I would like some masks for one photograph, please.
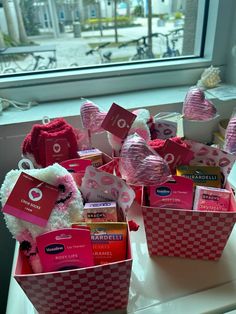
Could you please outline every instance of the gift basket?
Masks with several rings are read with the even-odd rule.
[[[14,277],[39,313],[96,313],[118,309],[123,309],[127,307],[132,263],[131,249],[129,235],[130,230],[129,225],[134,229],[139,227],[133,222],[129,224],[127,220],[127,212],[135,197],[133,190],[121,179],[113,175],[113,159],[90,145],[86,132],[82,130],[76,130],[63,119],[56,119],[46,123],[34,125],[31,131],[26,137],[22,145],[22,154],[24,158],[19,163],[19,169],[12,170],[7,173],[0,191],[4,217],[8,229],[19,244],[19,248]]]
[[[148,247],[150,255],[176,256],[195,259],[210,259],[215,260],[219,259],[230,235],[236,219],[235,199],[227,181],[228,176],[236,159],[234,155],[204,143],[211,142],[212,132],[207,131],[210,139],[202,138],[202,142],[192,140],[188,133],[185,138],[177,136],[181,115],[170,113],[160,113],[153,117],[144,109],[132,112],[137,116],[133,121],[126,120],[126,131],[119,127],[118,119],[124,119],[120,113],[111,109],[101,124],[108,132],[109,141],[114,152],[116,163],[116,174],[125,180],[136,192],[136,201],[138,194],[142,190],[142,198],[141,202]],[[182,118],[196,122],[200,130],[202,121],[208,124],[219,117],[213,103],[206,99],[202,90],[194,86],[187,93],[183,106]],[[175,124],[173,124],[173,114],[175,118]],[[111,127],[115,123],[115,128]],[[201,134],[197,137],[201,139]]]
[[[142,208],[148,248],[150,255],[173,256],[195,259],[218,260],[221,256],[236,220],[236,208],[234,196],[227,179],[236,160],[236,156],[229,152],[223,151],[216,147],[205,144],[205,137],[203,143],[188,139],[172,138],[164,141],[153,140],[148,143],[155,151],[167,161],[173,177],[162,184],[148,185],[143,186]],[[205,99],[199,98],[201,93],[194,87],[187,96],[183,107],[185,116],[189,118],[199,118],[199,108],[203,107],[202,112],[208,112],[208,119],[217,115],[216,109],[209,111],[209,101],[204,108]],[[228,143],[232,143],[232,137],[228,136]],[[232,134],[231,129],[229,128],[228,134]],[[202,128],[200,123],[197,128]]]

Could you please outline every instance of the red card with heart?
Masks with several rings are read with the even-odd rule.
[[[64,138],[55,138],[55,137],[51,139],[47,139],[45,142],[45,150],[46,162],[46,166],[52,165],[52,164],[56,162],[60,163],[62,161],[69,159],[69,154],[68,141]]]
[[[173,141],[166,139],[165,144],[162,149],[158,152],[161,156],[168,164],[172,174],[176,174],[176,167],[180,165],[189,165],[190,161],[194,158],[194,153],[189,149],[184,147]]]
[[[125,109],[114,103],[113,103],[106,116],[102,123],[102,128],[108,131],[114,135],[122,139],[124,139],[127,135],[130,129],[132,124],[136,117],[136,115]]]
[[[45,227],[50,216],[51,212],[54,207],[56,200],[58,196],[58,189],[54,186],[42,181],[35,178],[23,172],[22,172],[17,181],[3,208],[3,212],[9,214],[25,221],[30,222],[37,225],[41,227]]]

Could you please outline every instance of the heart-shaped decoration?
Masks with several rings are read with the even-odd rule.
[[[104,131],[104,129],[100,127],[107,113],[101,112],[98,106],[94,104],[94,103],[90,101],[86,101],[81,105],[80,112],[81,117],[82,121],[83,127],[89,130],[93,133],[96,133]]]
[[[156,185],[161,184],[165,182],[170,179],[171,173],[167,162],[148,146],[143,138],[136,134],[134,134],[127,137],[122,147],[121,153],[120,164],[120,171],[123,179],[125,179],[129,184],[138,185]]]
[[[40,189],[36,188],[32,188],[29,192],[28,197],[29,195],[30,200],[35,201],[39,201],[42,197],[42,191]]]
[[[54,153],[59,153],[61,149],[61,146],[57,143],[56,142],[53,146],[53,149]]]
[[[204,91],[199,88],[194,86],[190,88],[185,98],[183,105],[183,114],[186,120],[208,120],[214,118],[216,115],[216,109],[211,101],[205,99],[205,96]]]
[[[225,143],[224,150],[230,153],[235,154],[236,154],[236,117],[232,117],[229,121],[229,122],[226,129],[225,136]]]

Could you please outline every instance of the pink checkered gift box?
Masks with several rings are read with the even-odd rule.
[[[75,314],[97,313],[110,310],[123,309],[127,307],[132,263],[130,244],[128,239],[127,260],[97,266],[65,271],[33,274],[25,257],[19,253],[14,277],[22,288],[36,309],[41,314]]]
[[[156,208],[148,206],[147,195],[147,191],[145,187],[143,190],[142,209],[148,248],[150,255],[167,256],[174,256],[193,259],[218,260],[221,256],[228,239],[230,235],[236,220],[236,204],[232,193],[231,197],[230,212],[208,212],[179,209],[166,209]]]

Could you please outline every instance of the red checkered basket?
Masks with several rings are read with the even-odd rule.
[[[193,259],[216,260],[220,258],[236,221],[236,204],[232,193],[231,197],[230,212],[207,212],[179,209],[164,209],[147,206],[148,203],[146,199],[147,193],[146,188],[143,189],[142,208],[143,216],[148,248],[150,255],[167,256],[174,256]]]
[[[97,266],[65,271],[45,273],[33,274],[29,266],[26,257],[19,253],[14,277],[22,288],[36,309],[41,314],[91,314],[119,309],[123,309],[127,308],[132,262],[130,244],[128,240],[127,260]]]

